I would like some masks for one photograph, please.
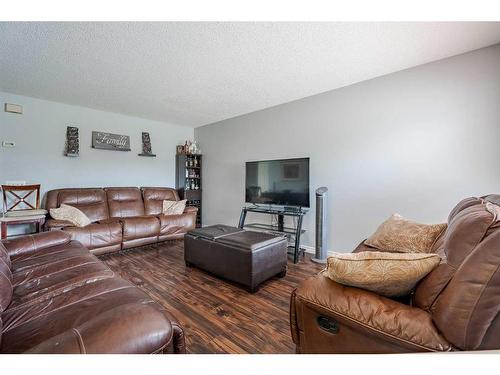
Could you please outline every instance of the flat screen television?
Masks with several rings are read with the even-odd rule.
[[[293,159],[270,160],[246,162],[246,203],[267,204],[310,208],[309,189],[309,158],[295,158]]]

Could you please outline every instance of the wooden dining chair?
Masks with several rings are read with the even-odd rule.
[[[0,219],[1,229],[1,238],[4,239],[7,237],[7,228],[9,225],[30,224],[35,224],[36,228],[36,233],[40,231],[43,224],[44,224],[47,211],[40,208],[40,184],[33,184],[31,185],[1,185],[3,197],[3,215]]]

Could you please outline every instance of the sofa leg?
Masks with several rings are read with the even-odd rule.
[[[286,276],[287,270],[286,268],[282,270],[278,275],[279,278],[282,278]]]
[[[185,261],[185,266],[188,267],[193,267],[193,264],[191,262]]]

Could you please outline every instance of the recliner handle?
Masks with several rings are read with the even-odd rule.
[[[339,330],[339,324],[335,321],[327,317],[323,316],[318,316],[317,321],[317,322],[321,329],[333,334],[337,334]]]

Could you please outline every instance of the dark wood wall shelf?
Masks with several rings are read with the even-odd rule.
[[[196,154],[176,154],[176,188],[181,199],[186,199],[188,206],[198,207],[198,211],[196,221],[196,226],[201,228],[202,222],[202,155]]]

